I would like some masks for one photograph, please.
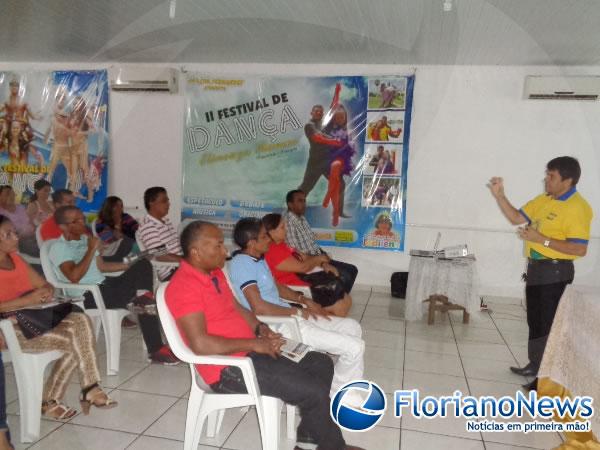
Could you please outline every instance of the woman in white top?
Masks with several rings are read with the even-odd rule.
[[[54,213],[55,208],[53,204],[50,200],[51,184],[43,178],[34,182],[34,193],[27,208],[27,214],[34,226],[38,226]]]

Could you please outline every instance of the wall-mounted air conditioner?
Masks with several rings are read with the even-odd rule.
[[[130,67],[115,68],[110,71],[110,84],[113,91],[154,92],[167,92],[173,94],[178,92],[178,69],[154,67],[148,67]]]
[[[524,95],[524,99],[549,100],[597,100],[600,95],[600,76],[566,76],[562,77],[548,76],[527,76],[525,80]]]

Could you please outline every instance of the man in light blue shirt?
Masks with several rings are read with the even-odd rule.
[[[89,240],[87,235],[83,234],[79,240],[66,240],[64,234],[53,243],[50,249],[49,256],[52,263],[52,267],[59,281],[69,283],[72,281],[68,279],[60,268],[63,263],[70,261],[79,261],[83,260],[90,246],[95,244],[93,241]],[[78,281],[79,284],[101,284],[106,278],[99,269],[96,262],[96,257],[100,255],[97,249],[94,253],[95,258],[92,258],[88,269]],[[76,296],[80,294],[80,290],[67,290],[69,295]]]
[[[153,275],[151,263],[145,259],[140,260],[131,266],[125,263],[109,262],[104,261],[98,252],[101,242],[97,237],[86,235],[85,217],[80,209],[74,206],[62,206],[55,211],[54,217],[63,234],[60,238],[50,243],[49,258],[56,276],[60,281],[76,284],[89,284],[98,285],[105,305],[109,309],[126,308],[135,299],[138,304],[141,298],[148,304],[154,304],[153,291]],[[143,337],[147,347],[150,361],[166,365],[178,364],[179,360],[175,357],[167,346],[163,344],[158,317],[153,314],[137,314]],[[86,308],[96,308],[96,303],[91,291],[84,293]],[[124,271],[118,276],[106,278],[102,272],[119,272]],[[81,295],[81,289],[69,289],[68,294]],[[138,291],[145,291],[144,296],[138,297]]]
[[[352,318],[330,316],[316,303],[284,285],[277,283],[262,256],[268,251],[271,241],[259,219],[243,218],[236,224],[233,237],[235,242],[241,249],[230,262],[229,272],[236,295],[241,304],[258,315],[296,316],[302,337],[303,342],[315,349],[339,356],[335,369],[331,390],[332,396],[343,385],[353,380],[362,379],[364,368],[364,358],[365,342],[361,339],[362,331],[360,324]],[[280,297],[294,302],[303,303],[306,308],[294,308]],[[285,335],[286,329],[279,330]]]
[[[243,292],[246,287],[253,285],[257,286],[262,298],[268,302],[284,308],[290,308],[290,304],[281,300],[280,296],[276,283],[264,258],[259,259],[244,253],[238,253],[232,260],[230,264],[230,270],[232,278],[236,295],[242,305],[247,309],[252,309]],[[290,309],[290,313],[295,313],[296,311]]]

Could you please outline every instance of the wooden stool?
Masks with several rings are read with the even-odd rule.
[[[428,325],[434,325],[435,311],[440,311],[444,313],[450,310],[463,310],[463,323],[468,325],[470,316],[464,307],[456,304],[450,303],[448,297],[443,295],[434,294],[427,299],[422,302],[429,302],[428,315]]]

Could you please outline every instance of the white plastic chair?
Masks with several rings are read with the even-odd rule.
[[[44,241],[42,238],[41,233],[41,224],[36,227],[35,231],[36,241],[39,249],[40,247],[40,250]]]
[[[183,341],[175,322],[165,302],[165,291],[169,282],[160,284],[156,296],[158,313],[168,342],[173,353],[182,361],[189,364],[192,380],[188,403],[184,441],[184,450],[195,450],[198,446],[204,422],[208,417],[207,430],[207,436],[214,436],[219,430],[223,417],[225,409],[255,405],[261,434],[261,441],[263,450],[277,450],[280,435],[279,430],[280,411],[283,403],[280,399],[261,395],[251,359],[247,357],[219,356],[202,356],[194,354]],[[248,394],[215,394],[196,371],[194,364],[223,365],[240,367],[246,386]],[[288,433],[290,439],[290,427],[295,439],[295,408],[289,404],[287,409]],[[281,324],[280,318],[264,318],[260,320],[274,320]]]
[[[18,252],[19,256],[29,264],[32,265],[40,265],[41,263],[41,259],[27,254],[26,253]]]
[[[121,324],[124,317],[130,314],[128,310],[120,308],[116,309],[109,309],[105,307],[104,301],[98,285],[92,284],[76,284],[59,281],[57,277],[49,257],[50,248],[54,244],[56,240],[49,240],[44,242],[40,250],[42,268],[47,281],[56,288],[82,291],[82,294],[87,291],[91,292],[97,307],[96,309],[85,309],[85,311],[93,320],[97,340],[99,336],[100,326],[103,326],[105,339],[107,355],[107,375],[116,375],[119,370],[119,365],[121,337]]]
[[[302,342],[302,335],[296,318],[291,316],[261,316],[256,317],[261,321],[270,325],[274,325],[276,330],[280,327],[285,327],[285,330],[290,338],[298,342]],[[296,435],[295,420],[295,407],[292,405],[287,405],[287,433],[288,439],[295,439]],[[236,292],[229,276],[229,262],[226,263],[223,273],[230,289],[238,303],[242,304],[237,297]],[[218,426],[220,426],[220,422],[219,420]],[[281,299],[287,302],[287,300]]]
[[[23,352],[16,335],[11,320],[6,319],[0,321],[0,326],[12,360],[17,385],[21,420],[20,429],[20,439],[22,443],[34,442],[39,438],[44,378],[44,371],[48,365],[62,356],[63,352],[55,350],[39,353]]]

